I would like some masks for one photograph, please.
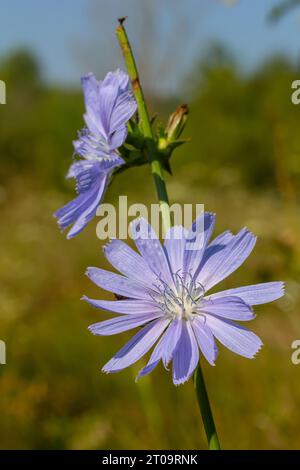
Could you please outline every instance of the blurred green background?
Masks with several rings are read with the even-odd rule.
[[[73,184],[63,180],[73,153],[72,142],[82,125],[83,102],[79,86],[48,80],[42,61],[25,45],[20,43],[20,48],[3,53],[0,63],[0,78],[7,83],[7,104],[0,107],[0,209],[1,213],[0,308],[0,337],[7,343],[7,364],[0,367],[0,405],[1,427],[0,448],[53,449],[205,449],[206,445],[192,383],[175,388],[168,373],[160,365],[150,377],[134,382],[135,374],[144,361],[119,374],[103,375],[98,370],[129,337],[131,333],[106,338],[92,337],[86,326],[108,316],[80,301],[83,293],[95,298],[106,295],[89,282],[84,273],[87,266],[107,266],[102,254],[102,242],[96,238],[94,221],[75,239],[67,241],[57,228],[51,213],[74,196]],[[222,445],[225,449],[297,449],[300,441],[300,368],[291,363],[291,343],[300,337],[299,306],[300,239],[299,198],[300,170],[300,107],[291,104],[291,81],[300,78],[300,62],[284,54],[273,54],[246,73],[229,49],[220,42],[210,43],[203,54],[194,54],[179,83],[168,91],[168,59],[173,63],[177,53],[172,50],[174,31],[170,27],[164,39],[172,54],[163,56],[164,93],[159,94],[154,70],[159,58],[144,55],[140,65],[152,114],[158,111],[162,120],[182,102],[190,103],[190,115],[185,134],[192,140],[173,155],[172,165],[174,177],[167,177],[171,202],[204,203],[206,209],[217,213],[216,235],[226,229],[236,231],[245,225],[258,236],[257,246],[247,263],[219,287],[234,286],[273,280],[286,280],[286,296],[280,301],[256,308],[257,317],[250,327],[263,339],[264,347],[254,361],[238,357],[221,346],[216,368],[204,363],[204,370]],[[128,194],[129,202],[153,203],[155,196],[149,170],[145,166],[119,175],[109,190],[105,201],[116,203],[119,194]],[[141,19],[135,23],[129,19],[128,26],[136,51],[151,50],[151,38],[156,28],[147,31],[148,43],[139,41],[135,31],[150,17],[155,28],[161,11],[157,5],[150,13],[140,9]],[[116,23],[112,21],[104,27],[112,29],[111,42],[107,41],[105,50],[115,48],[113,32]],[[186,37],[177,29],[183,52],[186,46],[183,40],[192,41],[193,31]],[[239,5],[223,6],[220,14],[232,15]],[[90,67],[98,70],[97,59],[98,50],[91,58]],[[120,16],[115,2],[110,17]],[[276,24],[269,24],[267,30],[276,35]],[[291,18],[297,24],[298,10],[294,9]],[[106,72],[104,65],[99,72],[100,77]],[[98,27],[105,23],[100,14]],[[268,1],[270,8],[280,3]],[[191,0],[189,15],[194,13]],[[176,61],[171,73],[176,74]]]

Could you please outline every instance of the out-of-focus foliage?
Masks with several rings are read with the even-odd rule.
[[[68,241],[60,234],[51,213],[74,195],[72,184],[63,182],[72,154],[72,141],[82,124],[83,105],[80,90],[49,89],[43,82],[37,62],[24,51],[4,60],[0,68],[0,78],[7,80],[7,106],[0,106],[0,199],[1,221],[0,242],[2,247],[0,265],[0,338],[7,342],[7,364],[0,367],[0,384],[1,448],[206,448],[192,383],[174,389],[169,374],[160,367],[150,377],[134,383],[134,376],[140,364],[119,374],[104,376],[98,370],[131,335],[103,338],[92,337],[87,330],[88,325],[108,315],[93,309],[79,300],[83,293],[95,298],[105,295],[84,277],[86,266],[106,266],[101,250],[102,242],[97,240],[93,223],[76,239]],[[204,365],[223,448],[299,448],[299,432],[300,370],[290,362],[292,340],[300,338],[299,308],[300,304],[299,180],[300,166],[300,107],[290,104],[291,82],[300,76],[300,71],[284,59],[276,58],[249,77],[242,77],[220,49],[196,69],[191,76],[200,78],[193,85],[190,102],[190,114],[184,137],[191,136],[192,140],[174,153],[172,165],[174,177],[168,179],[171,201],[183,203],[205,203],[206,209],[217,212],[217,234],[226,229],[237,230],[246,225],[259,236],[257,247],[245,266],[224,283],[224,287],[280,279],[287,281],[287,295],[281,301],[257,308],[258,318],[250,325],[263,339],[265,345],[255,361],[247,361],[222,348],[215,368]],[[116,203],[119,194],[128,194],[130,203],[155,201],[148,166],[121,173],[108,190],[107,201]],[[165,103],[152,100],[165,117],[179,103]]]
[[[1,107],[0,139],[1,153],[1,163],[0,175],[5,178],[6,174],[26,172],[37,181],[42,183],[61,184],[62,176],[66,169],[72,154],[72,141],[76,136],[77,129],[82,128],[82,104],[79,90],[72,91],[47,88],[43,85],[38,63],[34,57],[25,51],[18,51],[3,62],[0,69],[1,79],[7,83],[7,105]]]
[[[300,141],[298,135],[299,108],[290,102],[291,84],[300,71],[283,58],[275,57],[266,64],[251,77],[241,77],[235,67],[220,50],[215,50],[205,63],[200,66],[198,75],[202,77],[200,88],[196,89],[196,98],[191,105],[191,120],[188,131],[192,139],[190,146],[180,150],[181,154],[178,158],[178,165],[186,164],[191,167],[198,163],[204,183],[209,185],[241,184],[250,188],[263,189],[270,188],[288,196],[293,193],[295,184],[299,184],[299,159]],[[183,156],[190,153],[189,158]]]
[[[272,8],[269,14],[269,20],[273,22],[277,22],[278,21],[286,14],[292,10],[296,7],[300,6],[300,0],[284,0],[280,2],[276,5],[276,6]]]

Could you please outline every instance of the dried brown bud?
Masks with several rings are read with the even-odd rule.
[[[178,106],[174,113],[172,113],[167,124],[166,129],[166,136],[168,141],[173,141],[177,139],[178,139],[184,128],[186,123],[188,112],[189,114],[189,110],[188,105],[184,104],[179,106]]]

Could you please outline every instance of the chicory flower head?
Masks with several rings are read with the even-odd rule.
[[[140,371],[138,377],[143,376],[151,372],[161,360],[166,368],[172,360],[174,385],[182,384],[190,378],[198,363],[200,351],[210,364],[214,365],[218,352],[216,339],[233,352],[247,358],[253,358],[263,344],[257,335],[236,323],[252,320],[254,316],[252,306],[276,300],[283,295],[283,282],[271,282],[247,286],[226,290],[210,295],[209,290],[226,278],[240,266],[250,254],[256,242],[254,235],[245,228],[235,235],[226,231],[210,242],[215,222],[214,214],[202,213],[188,232],[181,226],[171,227],[163,246],[158,240],[151,226],[142,218],[133,222],[133,233],[148,233],[148,237],[136,237],[135,241],[139,254],[122,241],[114,239],[104,249],[107,260],[123,275],[92,267],[87,269],[87,275],[99,287],[123,297],[122,300],[111,301],[83,298],[95,307],[121,314],[115,318],[92,325],[88,328],[94,335],[112,335],[143,326],[133,337],[103,368],[103,372],[117,372],[136,362],[155,345],[148,364]],[[189,245],[196,231],[202,230],[192,250]]]
[[[59,228],[64,229],[71,224],[73,225],[66,238],[70,238],[78,234],[89,222],[95,215],[97,208],[102,200],[113,170],[124,163],[117,150],[125,141],[127,134],[127,122],[135,113],[137,106],[131,91],[128,75],[119,69],[107,74],[103,81],[97,81],[92,73],[88,74],[82,78],[82,83],[86,112],[84,116],[86,127],[79,133],[78,140],[73,142],[75,152],[81,159],[74,162],[70,168],[66,178],[75,178],[78,197],[57,211],[53,214],[58,220]]]

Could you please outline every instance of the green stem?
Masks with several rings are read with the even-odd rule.
[[[147,108],[142,89],[136,64],[124,25],[125,17],[119,20],[119,25],[116,30],[117,37],[122,51],[129,76],[131,80],[133,92],[137,103],[141,129],[146,139],[148,156],[159,202],[165,233],[171,225],[168,196],[161,163],[159,159],[157,150]],[[201,369],[200,362],[194,376],[196,393],[203,420],[206,433],[208,439],[209,449],[214,450],[220,449],[219,442],[204,381]]]
[[[200,363],[200,361],[194,375],[194,384],[201,413],[208,442],[209,450],[221,450],[220,445],[214,421],[210,404],[203,375]]]
[[[170,227],[171,223],[168,197],[161,163],[159,159],[154,138],[148,111],[145,101],[143,91],[141,86],[138,72],[135,61],[126,31],[123,25],[125,18],[119,20],[119,25],[116,30],[117,37],[122,51],[129,76],[131,80],[133,92],[137,103],[140,122],[140,126],[146,140],[148,156],[159,202],[165,234]]]

